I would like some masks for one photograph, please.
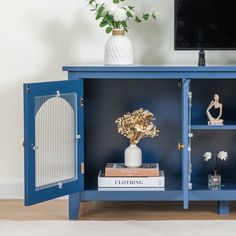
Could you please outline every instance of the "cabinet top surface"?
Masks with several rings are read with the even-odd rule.
[[[208,66],[204,67],[192,66],[135,66],[137,65],[129,66],[85,66],[69,65],[67,66],[63,66],[63,71],[74,72],[236,72],[236,66]]]

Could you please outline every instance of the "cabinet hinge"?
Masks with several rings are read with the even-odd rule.
[[[192,99],[192,93],[191,90],[188,94],[189,99]]]
[[[192,190],[192,183],[188,183],[189,190]]]
[[[56,93],[56,97],[60,97],[61,95],[59,90],[57,90]]]
[[[84,97],[80,97],[80,106],[83,107],[84,107]]]
[[[182,81],[180,79],[178,82],[178,87],[181,88],[182,88]]]
[[[81,163],[81,172],[83,175],[85,170],[84,169],[84,163]]]
[[[189,172],[191,175],[192,171],[192,164],[190,162],[189,167]]]
[[[30,88],[29,84],[27,84],[26,93],[29,94],[30,92]]]

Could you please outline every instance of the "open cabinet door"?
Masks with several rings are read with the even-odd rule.
[[[76,192],[83,191],[84,185],[83,167],[84,151],[83,113],[83,80],[74,80],[70,81],[48,82],[39,83],[24,84],[24,152],[25,160],[24,164],[25,172],[25,205],[31,205],[59,197]]]

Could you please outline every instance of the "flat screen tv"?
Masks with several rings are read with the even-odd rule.
[[[236,50],[236,0],[175,0],[175,50]]]

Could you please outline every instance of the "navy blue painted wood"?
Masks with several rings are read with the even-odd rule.
[[[81,71],[83,72],[69,72],[71,78],[76,79],[74,80],[81,79],[117,79],[143,79],[147,78],[152,79],[175,79],[188,78],[194,80],[198,79],[199,80],[209,79],[212,80],[225,78],[226,79],[235,79],[236,75],[236,72],[227,72],[229,73],[221,72],[201,72],[203,73],[195,72],[184,72],[186,73],[180,72],[127,72],[99,72],[101,71],[95,72],[87,72]]]
[[[85,192],[81,193],[81,200],[130,200],[178,200],[184,201],[184,208],[188,208],[189,200],[231,200],[235,199],[236,188],[227,182],[226,186],[219,191],[212,191],[208,189],[205,180],[198,185],[193,177],[193,190],[189,191],[188,180],[189,169],[188,150],[188,138],[189,129],[210,132],[216,130],[223,132],[225,130],[234,130],[236,126],[236,119],[229,117],[231,122],[222,127],[212,127],[206,126],[205,108],[196,111],[198,101],[194,98],[198,95],[204,94],[208,96],[208,92],[202,93],[197,91],[200,88],[205,88],[207,83],[210,85],[206,88],[214,88],[217,82],[219,88],[224,88],[221,84],[225,85],[226,79],[229,79],[227,83],[232,90],[235,86],[232,86],[236,78],[236,67],[159,67],[147,66],[115,67],[93,66],[74,66],[63,67],[63,70],[68,71],[69,79],[75,80],[81,78],[85,80],[94,81],[98,79],[109,79],[107,80],[119,79],[157,79],[164,80],[179,79],[183,80],[182,87],[182,120],[182,143],[186,145],[183,151],[182,168],[182,191],[171,191],[171,189],[163,192],[147,193],[133,193],[129,192],[125,193],[115,192],[101,192],[89,190],[89,184],[86,188]],[[193,113],[200,114],[201,111],[205,120],[203,121],[192,116],[193,123],[190,125],[188,118],[188,94],[190,81],[202,81],[200,86],[196,89],[195,83],[193,86]],[[220,84],[216,79],[223,80]],[[203,174],[207,178],[207,171]],[[204,100],[200,104],[205,105]],[[166,172],[171,169],[168,167]],[[198,156],[201,155],[198,151]],[[169,90],[167,86],[166,91]],[[178,196],[176,199],[176,193]],[[227,86],[225,88],[227,91]]]
[[[215,191],[208,190],[208,174],[210,174],[212,170],[212,162],[205,162],[203,159],[203,154],[208,151],[214,151],[215,156],[219,150],[223,150],[228,152],[229,158],[226,162],[220,162],[218,166],[218,173],[221,174],[222,180],[222,184],[221,191],[230,190],[236,190],[236,183],[235,160],[236,150],[234,145],[236,138],[236,134],[235,130],[212,130],[193,130],[192,149],[192,180],[193,190],[207,190],[209,194],[215,195]]]
[[[235,201],[236,197],[236,190],[213,190],[215,191],[211,190],[206,189],[208,190],[191,190],[190,193],[190,198],[189,196],[190,201]],[[205,189],[204,187],[203,189]]]
[[[80,192],[78,192],[76,193],[70,194],[69,197],[69,220],[78,220],[79,216],[80,204],[81,197],[79,196],[81,195]]]
[[[193,130],[210,130],[208,131],[213,130],[236,130],[236,125],[229,125],[217,126],[201,125],[192,125],[191,128]]]
[[[101,66],[67,66],[62,69],[68,72],[68,77],[72,84],[68,87],[69,83],[61,82],[61,86],[79,92],[80,88],[76,85],[78,81],[84,82],[85,90],[85,123],[86,133],[85,148],[86,152],[85,161],[85,185],[81,187],[80,182],[72,186],[68,186],[67,193],[78,192],[69,196],[69,219],[77,219],[81,201],[183,201],[184,208],[188,208],[190,201],[219,201],[219,213],[225,212],[229,210],[227,201],[236,200],[235,163],[233,157],[221,170],[223,184],[222,189],[217,191],[209,190],[207,184],[207,175],[210,171],[206,164],[202,162],[202,154],[210,148],[221,148],[229,151],[231,157],[236,155],[234,148],[236,124],[235,106],[236,67],[167,67],[145,66],[111,67]],[[102,168],[107,160],[122,160],[122,151],[126,146],[125,140],[117,134],[113,123],[115,118],[127,111],[138,108],[140,104],[147,106],[158,115],[157,119],[162,127],[160,135],[156,140],[141,143],[141,148],[146,153],[144,157],[145,161],[158,160],[165,169],[167,183],[165,191],[151,192],[98,192],[96,179],[98,170]],[[33,160],[29,158],[33,157],[33,151],[28,148],[34,143],[29,141],[32,137],[32,107],[30,99],[32,88],[41,91],[43,95],[54,88],[50,84],[37,84],[35,88],[29,85],[30,92],[27,96],[28,85],[24,85],[25,97],[25,175],[27,180],[25,184],[26,196],[26,204],[31,204],[56,197],[62,194],[55,191],[42,192],[42,195],[32,192],[34,179]],[[211,93],[221,93],[224,106],[225,126],[207,126],[207,120],[205,112]],[[188,182],[189,166],[188,152],[189,138],[189,128],[191,128],[194,135],[191,148],[192,154],[193,172],[192,177],[193,189],[189,190]],[[188,95],[190,82],[193,94],[192,123],[188,118]],[[177,142],[181,140],[185,146],[182,152],[182,158],[178,164]],[[172,81],[179,82],[182,86],[178,93],[172,86]],[[182,97],[182,104],[178,105],[178,94]],[[95,147],[95,151],[89,148],[91,143]],[[173,117],[172,121],[168,124],[168,117]],[[182,106],[182,116],[178,114]],[[83,157],[83,153],[80,153],[79,158]],[[182,136],[177,127],[182,131]],[[106,142],[103,142],[105,136]]]
[[[100,66],[66,66],[62,69],[69,72],[69,77],[76,79],[82,78],[83,79],[119,79],[123,78],[132,79],[143,79],[148,77],[150,79],[172,79],[174,78],[179,79],[183,78],[194,79],[200,79],[198,80],[207,79],[223,79],[221,78],[236,79],[236,67],[175,67],[171,67],[141,66],[112,67]]]
[[[152,139],[142,139],[139,145],[142,151],[143,162],[158,162],[161,169],[165,170],[166,184],[166,189],[171,190],[182,190],[182,160],[179,156],[177,145],[181,140],[182,115],[181,110],[182,105],[181,98],[181,88],[179,85],[179,80],[123,80],[123,79],[112,81],[114,80],[103,79],[105,80],[85,80],[84,85],[85,107],[84,105],[85,125],[85,151],[86,155],[85,160],[86,167],[85,176],[85,190],[88,190],[97,188],[97,177],[100,170],[104,167],[107,162],[124,162],[124,150],[129,144],[129,140],[118,133],[115,123],[116,119],[129,111],[133,111],[142,107],[153,112],[157,120],[155,121],[160,131],[160,135]]]
[[[81,164],[84,158],[84,143],[83,120],[83,108],[80,107],[80,97],[83,96],[83,81],[82,80],[78,81],[66,81],[52,82],[40,83],[24,84],[24,141],[25,163],[25,205],[30,205],[45,201],[51,199],[59,197],[76,192],[83,190],[84,186],[84,177],[81,173]],[[61,189],[57,186],[41,190],[35,191],[35,151],[32,149],[35,144],[35,117],[34,98],[37,96],[53,95],[57,93],[58,89],[61,94],[66,93],[77,93],[77,101],[78,107],[77,115],[78,119],[77,121],[78,133],[81,137],[78,141],[78,159],[77,163],[78,165],[78,169],[77,180],[63,184],[63,186]]]
[[[84,201],[183,201],[183,192],[181,191],[167,191],[116,191],[104,191],[88,190],[81,193],[81,200]]]
[[[192,125],[207,125],[208,120],[206,114],[206,109],[209,104],[213,98],[214,94],[219,94],[220,98],[220,101],[223,105],[223,110],[222,119],[224,119],[224,126],[219,128],[225,129],[229,125],[236,125],[236,105],[235,101],[236,97],[235,91],[236,85],[236,80],[231,80],[223,78],[224,79],[200,80],[192,80],[191,84],[193,96],[192,119]],[[214,117],[217,117],[220,111],[212,109],[211,112]],[[212,129],[219,129],[212,126],[209,127]]]
[[[76,72],[129,72],[159,72],[172,73],[181,72],[182,74],[188,72],[198,72],[196,73],[203,72],[217,72],[221,73],[236,72],[236,67],[234,66],[209,66],[205,67],[191,66],[124,66],[126,67],[118,66],[101,66],[103,65],[97,66],[78,66],[74,65],[76,66],[63,66],[63,71]]]
[[[184,146],[182,152],[182,159],[183,157],[182,164],[182,186],[184,198],[183,197],[184,203],[184,209],[188,209],[189,205],[189,185],[188,187],[189,179],[189,159],[188,154],[189,154],[188,150],[189,144],[189,134],[189,102],[188,104],[189,96],[189,92],[190,80],[188,79],[183,79],[182,82],[182,143]]]
[[[229,206],[229,202],[227,201],[218,201],[218,213],[221,215],[229,215],[229,209],[230,211]]]

